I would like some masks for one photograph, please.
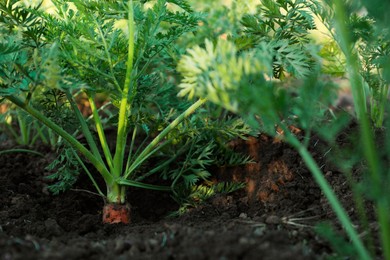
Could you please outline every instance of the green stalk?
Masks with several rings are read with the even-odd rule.
[[[336,32],[342,37],[339,37],[339,43],[340,47],[344,54],[346,58],[348,67],[348,71],[350,74],[350,78],[352,86],[352,91],[354,104],[356,112],[358,119],[366,112],[366,105],[364,99],[365,93],[364,95],[363,83],[363,79],[359,73],[359,66],[356,55],[352,55],[352,46],[349,37],[350,32],[348,30],[344,22],[348,20],[345,14],[343,3],[343,1],[338,0],[334,0],[335,6],[336,28]]]
[[[147,189],[161,191],[171,191],[171,187],[169,186],[164,186],[148,184],[136,181],[130,180],[120,179],[119,181],[118,179],[118,184],[135,187]]]
[[[345,54],[349,73],[351,77],[352,92],[355,93],[354,99],[360,125],[361,139],[363,144],[365,157],[369,166],[371,178],[376,189],[381,189],[382,185],[381,174],[380,175],[381,169],[378,155],[375,147],[373,134],[366,114],[365,107],[364,92],[362,81],[359,72],[359,61],[356,53],[351,52],[349,48],[351,45],[351,41],[345,23],[347,19],[342,1],[338,0],[334,0],[336,9],[336,23],[340,36],[340,45]],[[381,240],[385,259],[390,259],[390,225],[388,203],[386,196],[383,196],[376,201],[377,205],[377,213],[380,226]]]
[[[18,112],[17,115],[17,116],[20,132],[21,136],[20,143],[24,145],[28,145],[29,138],[28,129],[28,128],[24,119],[22,119],[22,114],[21,116]]]
[[[122,173],[123,169],[123,163],[125,151],[127,136],[126,127],[127,129],[128,114],[131,107],[128,103],[130,89],[132,82],[131,78],[133,69],[135,26],[134,22],[133,5],[132,0],[130,0],[128,4],[129,8],[128,13],[128,28],[129,32],[127,65],[124,86],[122,92],[122,97],[120,103],[116,147],[114,158],[114,168],[113,175],[116,179],[120,177]],[[108,202],[124,203],[125,198],[124,190],[119,187],[118,183],[112,183],[112,185],[108,187]]]
[[[188,145],[187,143],[186,145],[182,146],[177,153],[170,158],[166,160],[162,163],[157,166],[145,174],[142,175],[135,179],[135,181],[141,181],[150,176],[158,172],[162,169],[167,166],[172,162],[176,160],[186,149]]]
[[[299,140],[285,129],[286,137],[287,141],[297,150],[304,161],[306,165],[312,174],[315,180],[320,187],[331,206],[348,235],[356,249],[361,259],[367,260],[371,259],[370,255],[364,246],[352,224],[352,223],[346,212],[340,203],[331,187],[324,177],[316,162],[306,148],[299,141]]]
[[[10,101],[24,110],[39,121],[50,129],[51,129],[67,141],[71,146],[77,150],[87,158],[94,166],[99,172],[107,183],[113,183],[114,179],[106,168],[106,166],[79,142],[71,135],[65,131],[59,126],[46,117],[38,111],[28,105],[17,97],[11,95],[6,97]]]
[[[93,184],[100,196],[105,197],[105,196],[99,187],[97,183],[93,177],[93,176],[83,162],[77,153],[73,150],[72,151],[77,160],[80,164],[89,177]]]
[[[41,141],[45,144],[47,144],[47,140],[42,133],[42,128],[45,126],[40,126],[38,122],[34,120],[31,124],[31,126],[29,132],[30,134],[34,134],[30,141],[29,145],[33,146],[38,139],[39,138],[41,138]],[[36,130],[33,132],[32,129]],[[36,134],[35,132],[36,131]]]
[[[131,142],[129,150],[129,152],[127,160],[126,167],[125,169],[129,169],[127,168],[129,167],[132,156],[133,149],[134,147],[134,143],[137,133],[137,127],[135,124],[133,131]]]
[[[45,126],[38,126],[40,125],[36,122],[34,122],[34,125],[37,130],[37,134],[38,136],[44,144],[49,144],[49,142],[47,138],[46,138],[42,132],[44,127]]]
[[[137,157],[126,171],[124,178],[127,179],[134,170],[139,166],[141,162],[145,160],[145,157],[148,157],[151,152],[153,152],[154,148],[164,139],[167,134],[186,118],[190,115],[198,108],[206,102],[207,100],[205,97],[204,99],[200,99],[192,105],[168,125],[159,135],[155,137],[152,141]]]
[[[363,240],[366,244],[368,250],[371,255],[375,255],[375,249],[373,240],[372,233],[370,230],[369,223],[367,217],[367,215],[365,209],[365,202],[364,198],[361,193],[357,187],[357,182],[353,179],[352,175],[351,170],[347,170],[345,173],[347,180],[352,188],[353,196],[355,203],[355,208],[356,206],[358,217],[359,215],[360,222],[363,228],[367,233],[367,234]]]
[[[118,177],[121,175],[123,166],[123,161],[126,142],[126,129],[128,117],[128,107],[129,109],[128,100],[130,86],[132,83],[131,77],[133,69],[134,43],[134,34],[135,28],[133,14],[133,4],[131,0],[129,1],[128,20],[129,35],[128,44],[128,53],[126,74],[125,78],[125,82],[122,93],[122,97],[120,102],[120,106],[118,124],[118,128],[116,148],[114,159],[115,171],[113,176]]]
[[[56,144],[57,143],[59,142],[59,138],[56,135],[50,128],[47,129],[48,133],[50,142],[50,146],[53,148]]]
[[[387,99],[389,92],[389,86],[386,84],[382,84],[380,97],[379,112],[379,118],[376,120],[375,125],[377,127],[382,127],[383,125],[384,118],[385,112],[385,107],[387,103]]]
[[[175,195],[178,196],[178,195],[174,188],[177,182],[182,175],[186,165],[188,164],[188,161],[192,153],[193,147],[194,147],[196,142],[193,142],[188,153],[187,154],[186,160],[184,162],[180,170],[180,171],[175,178],[171,185],[172,190]]]
[[[65,93],[70,104],[81,126],[82,132],[83,133],[94,156],[103,163],[103,161],[99,151],[91,133],[88,126],[87,125],[85,120],[77,106],[73,99],[73,97],[69,91],[70,90],[66,90]]]
[[[100,142],[102,148],[108,165],[110,170],[113,171],[113,164],[112,157],[106,138],[104,131],[96,105],[92,96],[88,94],[88,98],[90,105],[92,111],[93,117],[98,134]]]
[[[9,153],[18,153],[20,152],[29,153],[40,156],[40,157],[44,157],[45,156],[41,153],[33,150],[25,149],[10,149],[6,150],[0,151],[0,155],[6,154]]]
[[[147,153],[146,153],[141,157],[134,157],[136,158],[135,160],[129,167],[126,171],[126,173],[130,173],[135,172],[133,171],[141,165],[141,164],[155,153],[167,145],[172,141],[170,140],[168,140],[164,142],[159,144],[158,146],[154,148],[154,147]]]
[[[132,146],[130,146],[131,150],[130,149],[129,155],[128,157],[126,166],[125,171],[129,168],[131,164],[131,160],[134,158],[137,158],[140,152],[144,149],[144,145],[147,141],[149,136],[148,132],[147,135],[142,141],[138,146],[137,144],[137,148],[134,153],[133,155],[133,150]],[[133,135],[132,138],[134,138],[136,137],[135,133],[133,131]],[[135,139],[132,139],[132,142],[130,143],[133,143]]]

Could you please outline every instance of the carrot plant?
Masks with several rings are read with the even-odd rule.
[[[380,225],[380,239],[382,243],[383,255],[385,259],[390,259],[390,220],[389,216],[390,212],[389,208],[390,204],[387,187],[388,179],[388,169],[383,168],[375,144],[374,136],[367,112],[365,109],[364,88],[362,77],[366,80],[374,79],[371,83],[377,81],[378,77],[384,82],[377,86],[372,88],[380,93],[378,100],[379,102],[379,118],[375,116],[373,118],[376,126],[381,126],[383,122],[383,118],[388,96],[388,82],[385,80],[389,78],[389,57],[387,51],[390,42],[389,36],[385,33],[381,35],[381,43],[373,53],[379,60],[375,62],[377,67],[381,68],[377,76],[373,75],[369,77],[360,74],[362,65],[361,65],[358,54],[352,48],[352,42],[351,35],[348,31],[349,23],[345,23],[347,15],[346,6],[342,1],[335,0],[331,6],[335,9],[335,13],[334,17],[339,39],[340,48],[342,49],[346,57],[349,72],[351,79],[351,83],[354,94],[357,113],[359,116],[361,142],[364,148],[364,155],[366,159],[369,170],[369,174],[370,184],[373,190],[379,195],[375,196],[374,200],[376,207],[377,218]],[[388,3],[382,3],[383,7],[380,11],[377,10],[378,6],[374,6],[373,3],[362,1],[364,5],[369,11],[372,19],[377,18],[378,29],[382,28],[387,25],[388,19],[386,13],[386,7],[390,7]],[[377,112],[377,106],[373,106],[372,109]],[[370,36],[375,38],[375,34]]]
[[[333,47],[340,51],[347,58],[352,47],[355,50],[359,63],[356,68],[358,74],[363,83],[363,94],[362,98],[366,101],[362,103],[364,109],[368,111],[370,119],[376,127],[381,128],[383,125],[385,113],[385,108],[388,100],[389,92],[388,62],[387,58],[389,54],[390,50],[388,39],[389,35],[387,28],[386,19],[381,12],[377,12],[376,2],[359,1],[346,3],[346,10],[348,19],[346,21],[349,32],[349,36],[350,47],[346,48],[343,43],[343,39],[340,34],[336,34],[335,25],[336,10],[333,6],[331,1],[325,1],[328,7],[323,9],[323,13],[319,17],[327,28],[333,39],[339,45]],[[355,107],[360,106],[356,103],[358,100],[357,93],[353,87],[352,92],[354,97]],[[340,65],[338,70],[343,76],[347,71],[347,66],[343,65],[341,69]],[[359,117],[358,111],[355,111]],[[368,10],[364,11],[365,7]]]
[[[341,118],[330,122],[327,115],[336,95],[337,86],[323,76],[322,61],[319,55],[321,48],[310,41],[309,30],[315,29],[314,15],[323,15],[324,7],[315,1],[302,1],[296,0],[274,1],[262,0],[255,13],[244,15],[241,20],[241,28],[231,33],[226,39],[206,39],[203,45],[198,45],[189,49],[179,62],[178,69],[182,75],[180,96],[207,98],[214,103],[242,116],[253,126],[273,136],[282,134],[283,139],[297,150],[326,197],[353,245],[360,259],[371,259],[373,255],[363,242],[347,213],[343,207],[309,151],[310,138],[313,131],[334,137],[346,122]],[[388,194],[384,193],[382,182],[387,183],[388,177],[381,174],[380,165],[374,146],[373,139],[368,120],[363,91],[362,78],[357,55],[353,50],[345,25],[346,18],[343,9],[342,1],[335,1],[336,25],[335,36],[345,54],[350,80],[354,88],[354,94],[357,112],[361,124],[363,144],[375,189],[381,191],[381,196],[377,198],[378,219],[381,226],[381,237],[385,258],[389,259],[388,249],[389,241]],[[290,125],[297,126],[304,130],[305,136],[301,139],[291,131]],[[377,53],[383,60],[379,60],[383,66],[388,58]],[[388,67],[384,67],[382,72],[387,72]],[[382,93],[387,97],[387,90]]]
[[[9,109],[6,113],[2,114],[0,119],[2,123],[1,126],[3,132],[6,132],[9,137],[14,139],[18,144],[23,145],[33,145],[39,137],[39,133],[40,129],[36,122],[31,121],[31,118],[25,115],[22,110],[17,110]],[[18,130],[16,132],[14,129],[14,125],[17,125]],[[37,132],[33,131],[37,128]]]
[[[53,131],[66,141],[69,146],[65,154],[74,161],[78,161],[82,168],[86,170],[98,193],[106,199],[106,209],[112,205],[126,205],[126,187],[130,186],[165,191],[171,190],[171,186],[161,186],[144,183],[142,176],[135,177],[135,173],[146,160],[174,141],[166,136],[207,100],[200,99],[186,107],[166,125],[159,132],[146,146],[134,153],[137,134],[146,126],[137,123],[147,105],[146,100],[160,84],[159,75],[152,71],[161,66],[166,66],[166,78],[173,72],[167,62],[175,58],[173,44],[183,34],[194,31],[200,16],[191,10],[190,6],[184,0],[160,0],[149,6],[143,1],[76,1],[53,1],[56,11],[51,14],[40,10],[39,7],[25,7],[16,1],[8,1],[0,4],[0,32],[2,36],[0,51],[0,96],[16,105]],[[110,119],[115,120],[116,138],[114,150],[110,149],[105,132],[102,118],[94,98],[97,93],[107,93],[118,114]],[[84,118],[75,101],[75,96],[81,92],[87,96],[92,113],[91,121]],[[51,90],[59,92],[56,102],[57,113],[52,109],[47,110],[36,103]],[[81,158],[86,158],[100,174],[106,183],[105,193],[98,185],[96,179],[83,162]],[[105,221],[109,222],[128,221],[127,216],[109,220],[115,212],[108,212]],[[84,144],[77,137],[80,133],[86,139]],[[179,11],[171,11],[168,6],[175,6]],[[91,130],[92,127],[96,130],[97,138]],[[164,107],[164,111],[169,111],[169,107]],[[172,55],[161,55],[164,52]]]
[[[210,41],[206,41],[206,50],[198,47],[189,50],[190,55],[184,56],[178,68],[184,76],[181,86],[183,95],[207,97],[210,101],[214,102],[234,112],[246,117],[248,122],[255,127],[259,127],[262,131],[274,136],[278,134],[276,126],[283,131],[284,140],[293,146],[298,151],[317,182],[323,191],[356,247],[361,249],[361,254],[367,258],[367,253],[347,214],[341,205],[332,189],[326,180],[319,167],[308,150],[310,133],[326,110],[326,104],[330,105],[330,100],[320,100],[324,90],[329,93],[330,85],[319,81],[317,76],[305,77],[305,84],[292,93],[279,84],[268,79],[273,73],[273,55],[277,55],[272,48],[267,44],[257,47],[260,49],[249,52],[237,53],[237,49],[233,43],[219,40],[215,47]],[[305,139],[301,140],[291,132],[289,125],[297,125],[306,130]],[[209,65],[202,68],[200,64],[207,60]],[[236,68],[231,72],[230,68]]]

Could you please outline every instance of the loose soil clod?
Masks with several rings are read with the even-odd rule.
[[[118,223],[129,224],[131,219],[130,216],[131,211],[130,206],[129,204],[123,204],[125,205],[117,204],[105,204],[104,208],[103,209],[103,223],[106,224],[116,224]]]

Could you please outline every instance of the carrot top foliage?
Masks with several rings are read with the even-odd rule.
[[[182,48],[178,43],[180,37],[195,31],[202,16],[193,10],[185,0],[159,0],[152,4],[145,1],[63,1],[55,0],[53,12],[45,12],[38,6],[25,6],[18,1],[8,1],[0,5],[0,32],[2,36],[0,55],[0,95],[3,101],[12,102],[53,131],[59,136],[60,155],[48,168],[57,171],[50,177],[60,181],[50,188],[56,193],[70,187],[75,181],[80,170],[85,170],[95,186],[98,193],[110,203],[126,203],[126,186],[169,191],[179,195],[178,190],[189,190],[211,175],[205,168],[217,159],[210,158],[213,152],[222,153],[234,163],[245,163],[249,159],[227,151],[223,141],[238,135],[244,137],[250,130],[240,119],[223,121],[223,128],[217,114],[214,122],[208,122],[207,110],[191,115],[207,100],[201,99],[194,103],[179,100],[176,96],[177,75],[175,67]],[[170,186],[149,185],[143,181],[156,173],[171,181]],[[76,101],[81,98],[87,99],[92,115],[86,119],[80,110]],[[106,193],[97,183],[95,173],[85,164],[85,160],[92,164],[106,182]],[[180,171],[167,170],[174,163],[180,164],[180,160],[187,151],[186,162]],[[106,128],[115,128],[115,144],[110,146],[107,136]],[[146,170],[142,165],[153,155],[157,164],[151,164],[152,169]],[[97,103],[97,98],[103,96],[108,102],[100,107]],[[206,140],[209,135],[219,137],[212,141]]]

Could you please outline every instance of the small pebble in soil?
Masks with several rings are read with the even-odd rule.
[[[248,217],[246,213],[241,213],[239,216],[239,218],[243,219],[247,219]]]
[[[149,239],[149,241],[148,241],[151,248],[151,250],[157,249],[159,246],[159,241],[156,239]]]
[[[331,171],[327,171],[325,175],[327,177],[328,177],[332,176],[333,172]]]
[[[273,224],[276,225],[281,223],[281,219],[277,216],[273,215],[271,215],[267,217],[265,221],[265,223],[269,224]]]

